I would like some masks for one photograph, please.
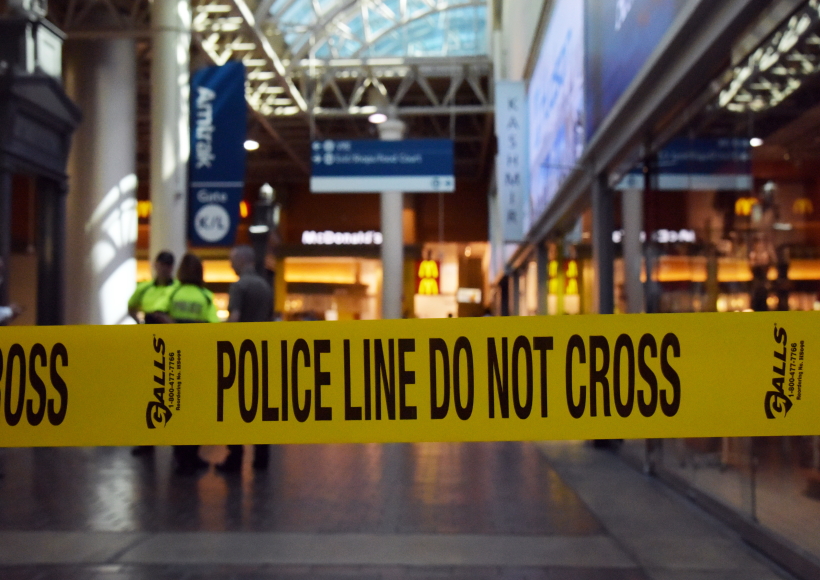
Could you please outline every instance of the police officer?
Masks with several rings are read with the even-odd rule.
[[[128,313],[138,323],[152,324],[172,322],[167,314],[168,306],[168,300],[170,293],[178,287],[179,283],[173,279],[174,255],[168,251],[162,251],[156,257],[154,264],[155,277],[151,280],[139,283],[128,301]],[[143,445],[132,448],[132,454],[136,456],[144,456],[151,455],[154,451],[154,446]],[[139,312],[143,312],[143,320],[139,318]]]
[[[202,264],[198,257],[192,254],[186,254],[181,261],[177,273],[179,286],[170,293],[169,298],[168,313],[175,323],[219,322],[213,293],[204,287],[203,270]]]
[[[190,323],[219,322],[212,292],[204,287],[203,266],[199,258],[192,254],[185,254],[181,260],[177,273],[179,285],[169,296],[169,304],[168,313],[175,323]],[[199,446],[195,445],[175,445],[173,449],[176,466],[176,474],[181,475],[193,475],[197,470],[208,467],[208,463],[201,459],[198,454]]]
[[[155,278],[151,280],[140,283],[128,301],[128,314],[139,323],[138,313],[142,311],[145,324],[170,322],[166,315],[168,308],[168,298],[171,292],[178,287],[178,283],[173,278],[174,255],[167,251],[162,251],[157,256],[154,263]]]

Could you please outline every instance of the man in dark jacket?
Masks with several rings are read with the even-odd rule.
[[[229,292],[229,322],[265,322],[272,320],[273,308],[273,296],[270,284],[255,270],[255,257],[253,249],[249,246],[237,246],[231,252],[230,258],[232,267],[239,277],[238,281],[231,285]]]
[[[232,267],[240,279],[231,285],[229,292],[229,322],[264,322],[272,320],[273,312],[273,293],[269,282],[256,271],[254,250],[249,246],[236,246],[231,252],[230,258]],[[241,470],[243,453],[243,445],[229,445],[229,455],[223,463],[217,465],[217,469],[222,472],[237,472]],[[266,469],[269,461],[269,445],[255,445],[253,467],[257,469]]]

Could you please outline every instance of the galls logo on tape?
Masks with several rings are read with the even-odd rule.
[[[153,376],[153,382],[160,386],[155,386],[153,390],[155,399],[148,402],[146,410],[146,421],[148,429],[154,429],[157,423],[166,426],[172,416],[172,412],[165,402],[166,386],[166,345],[163,339],[154,336],[153,341],[154,353],[159,356],[154,360],[153,365],[155,368]]]
[[[794,401],[802,400],[802,387],[804,367],[804,357],[805,341],[795,342],[789,344],[786,329],[775,324],[774,331],[774,336],[777,346],[773,354],[774,358],[773,372],[774,376],[771,383],[774,388],[766,393],[764,403],[765,411],[767,418],[785,417],[794,405]]]

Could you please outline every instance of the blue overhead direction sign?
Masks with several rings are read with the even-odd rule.
[[[455,188],[453,153],[453,141],[446,139],[412,139],[399,141],[361,140],[325,140],[312,142],[311,162],[312,168],[311,191],[316,193],[378,192],[395,190],[407,192],[452,192]]]
[[[746,191],[751,190],[753,186],[750,145],[748,139],[736,138],[697,139],[679,138],[673,140],[658,152],[652,187],[660,191],[706,191],[723,190]],[[639,169],[634,169],[624,176],[616,188],[620,190],[631,189],[644,189],[644,173]]]

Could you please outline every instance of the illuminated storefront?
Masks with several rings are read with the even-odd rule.
[[[781,16],[776,24],[757,21],[756,35],[734,38],[734,61],[690,107],[674,138],[659,143],[637,170],[642,172],[643,224],[649,238],[643,240],[642,279],[647,312],[726,312],[820,310],[820,218],[815,211],[820,201],[820,89],[817,41],[820,30],[820,5],[816,2],[790,3],[772,2],[772,13]],[[624,456],[640,462],[705,503],[716,502],[757,526],[764,550],[789,554],[784,562],[808,570],[820,570],[820,486],[820,437],[750,437],[664,440],[659,444],[628,440],[620,450]],[[615,311],[627,311],[624,250],[622,240],[615,240]],[[668,152],[675,148],[686,165],[670,186]],[[737,142],[734,161],[721,156],[717,145]],[[623,220],[623,200],[615,224]],[[668,232],[688,233],[671,237]]]
[[[685,0],[586,0],[557,0],[550,5],[526,66],[519,69],[528,84],[530,191],[526,233],[514,241],[499,234],[504,216],[497,213],[492,223],[494,289],[500,314],[705,312],[820,310],[820,3],[816,1],[696,2]],[[620,452],[733,521],[749,524],[739,531],[783,565],[812,578],[820,574],[820,437],[626,441]],[[583,62],[568,74],[559,74],[569,62]]]

